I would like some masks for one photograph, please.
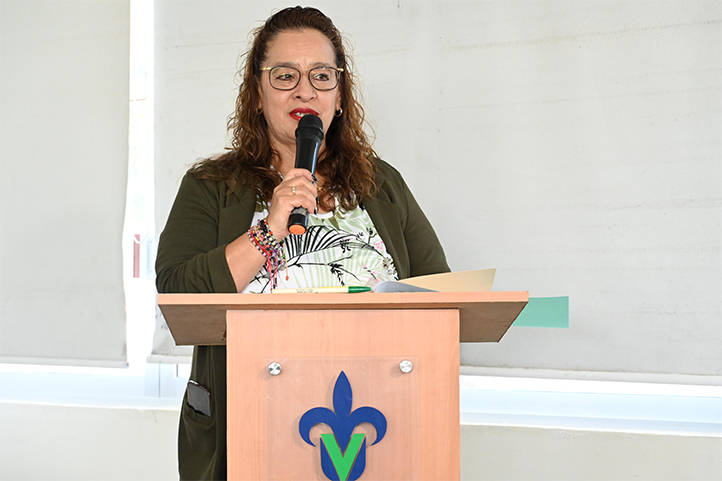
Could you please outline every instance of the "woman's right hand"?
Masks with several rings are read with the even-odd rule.
[[[269,228],[279,242],[289,235],[288,226],[288,219],[294,207],[304,207],[310,214],[316,210],[317,187],[310,172],[305,169],[294,169],[288,171],[284,179],[274,190],[267,221]]]

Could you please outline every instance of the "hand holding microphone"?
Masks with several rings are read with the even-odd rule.
[[[312,114],[307,114],[300,119],[298,126],[295,132],[296,140],[296,149],[295,168],[300,168],[308,170],[312,175],[315,174],[316,167],[319,150],[324,137],[322,120],[317,116]],[[291,234],[300,235],[305,234],[308,224],[308,210],[302,207],[295,207],[289,216],[288,225],[288,229]]]

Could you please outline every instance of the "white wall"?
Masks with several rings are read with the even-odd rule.
[[[659,481],[684,479],[702,481],[718,480],[722,478],[722,439],[718,437],[703,437],[615,432],[533,428],[528,427],[461,425],[461,478],[467,480],[536,480],[565,481],[594,480],[603,481],[640,480]]]
[[[124,480],[153,481],[177,479],[177,431],[179,411],[171,410],[60,406],[40,404],[0,403],[0,479],[7,481],[31,480],[38,481]]]
[[[99,408],[0,403],[0,481],[26,481],[177,480],[175,441],[179,412],[174,410]],[[463,480],[614,480],[684,480],[709,481],[722,479],[722,438],[716,437],[532,428],[507,426],[461,425],[461,467]]]
[[[377,130],[376,150],[402,171],[439,234],[453,270],[498,267],[495,290],[528,290],[531,296],[570,295],[570,329],[513,328],[498,345],[462,345],[462,363],[476,366],[596,372],[637,373],[660,376],[694,375],[702,383],[719,383],[722,379],[722,254],[722,115],[722,3],[714,1],[440,1],[377,0],[315,2],[352,41],[370,122]],[[156,134],[157,216],[159,233],[183,171],[197,158],[221,151],[225,144],[225,121],[234,105],[237,56],[247,48],[247,33],[282,5],[273,2],[221,1],[171,1],[156,2]]]

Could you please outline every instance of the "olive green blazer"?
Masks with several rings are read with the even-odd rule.
[[[250,227],[256,204],[256,192],[242,185],[229,194],[227,183],[200,180],[188,172],[183,179],[164,230],[160,237],[156,265],[156,284],[159,293],[229,293],[237,291],[225,257],[225,246],[245,233]],[[377,172],[376,184],[378,188],[373,198],[362,199],[362,205],[367,211],[393,259],[400,279],[449,271],[444,252],[434,231],[398,171],[382,160],[376,160]],[[181,479],[226,479],[226,352],[224,346],[197,346],[194,351],[191,379],[211,390],[212,414],[208,416],[197,413],[184,400],[179,430],[179,471]]]

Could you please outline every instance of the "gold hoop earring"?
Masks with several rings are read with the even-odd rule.
[[[343,113],[343,109],[341,108],[339,108],[335,113],[335,117],[340,117]]]

